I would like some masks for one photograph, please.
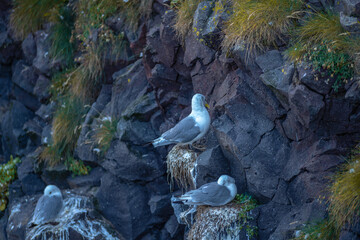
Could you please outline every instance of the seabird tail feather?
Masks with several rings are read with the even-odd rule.
[[[168,145],[176,142],[170,141],[169,141],[163,138],[164,137],[160,137],[152,141],[152,145],[155,147],[163,146]]]

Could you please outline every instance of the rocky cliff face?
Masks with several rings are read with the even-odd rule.
[[[156,149],[147,144],[187,115],[190,111],[190,100],[194,93],[203,93],[209,102],[212,122],[211,127],[205,139],[206,150],[199,155],[196,161],[196,186],[215,180],[222,174],[227,174],[235,178],[239,193],[248,192],[260,202],[255,221],[258,228],[258,239],[290,239],[304,223],[323,218],[326,213],[326,205],[318,199],[326,195],[326,188],[331,175],[360,138],[360,91],[356,81],[350,82],[337,93],[325,79],[315,80],[312,72],[307,64],[295,65],[287,61],[281,49],[271,49],[257,56],[254,61],[246,62],[241,51],[235,53],[230,57],[213,46],[208,46],[191,34],[187,36],[184,43],[178,41],[172,26],[175,13],[160,0],[154,1],[152,17],[142,24],[138,34],[130,40],[133,52],[141,52],[138,58],[110,74],[86,116],[76,148],[76,157],[92,167],[90,175],[75,177],[61,165],[50,168],[37,163],[37,157],[51,137],[51,122],[55,104],[50,101],[51,74],[57,63],[48,58],[47,29],[29,35],[23,42],[14,40],[8,26],[10,3],[4,0],[0,5],[0,102],[1,136],[0,151],[3,163],[12,155],[20,156],[22,161],[18,169],[18,178],[10,187],[10,209],[23,198],[41,193],[47,184],[55,184],[61,188],[95,196],[97,209],[125,239],[183,239],[185,225],[179,225],[173,213],[170,200],[172,195],[167,181],[166,156],[171,147],[160,147]],[[90,137],[105,115],[119,120],[116,135],[105,155],[98,154]],[[19,229],[8,228],[9,211],[2,212],[0,239],[16,239],[11,236],[22,236]]]

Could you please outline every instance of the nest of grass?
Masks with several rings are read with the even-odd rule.
[[[170,183],[170,187],[172,190],[174,183],[174,179],[178,186],[186,191],[189,188],[194,189],[195,185],[193,179],[193,172],[197,156],[197,153],[189,149],[185,149],[178,145],[175,145],[167,155],[167,167],[168,179]]]
[[[225,237],[229,237],[232,239],[238,237],[241,231],[238,224],[240,220],[239,212],[242,210],[242,205],[235,203],[230,203],[224,206],[215,207],[201,206],[198,207],[194,225],[190,229],[187,239],[189,240],[202,239],[228,239]]]

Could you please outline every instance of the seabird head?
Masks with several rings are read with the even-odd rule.
[[[53,196],[63,197],[62,196],[60,189],[57,186],[53,185],[49,185],[45,188],[44,193],[44,195],[52,197]]]
[[[192,110],[196,110],[197,111],[202,110],[206,110],[205,107],[206,103],[205,96],[201,94],[198,93],[196,94],[192,97]]]
[[[223,175],[221,176],[220,176],[217,182],[220,185],[235,184],[235,179],[227,175]]]

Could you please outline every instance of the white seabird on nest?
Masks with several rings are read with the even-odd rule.
[[[35,208],[33,218],[31,222],[33,225],[37,225],[46,223],[54,221],[62,209],[63,205],[63,200],[62,195],[60,190],[57,186],[53,185],[49,185],[45,188],[44,193],[44,195],[40,197]]]
[[[213,182],[205,184],[196,190],[192,190],[184,194],[177,199],[187,205],[195,205],[195,206],[199,205],[220,206],[224,205],[232,201],[237,193],[237,189],[234,178],[227,175],[223,175],[219,177],[218,182]]]
[[[162,146],[172,144],[177,144],[184,145],[191,144],[196,141],[200,139],[205,135],[209,128],[210,124],[210,117],[208,112],[205,107],[207,105],[205,101],[205,97],[201,94],[195,94],[192,98],[192,111],[189,116],[188,116],[175,125],[175,126],[164,133],[158,138],[152,141],[154,147]]]

